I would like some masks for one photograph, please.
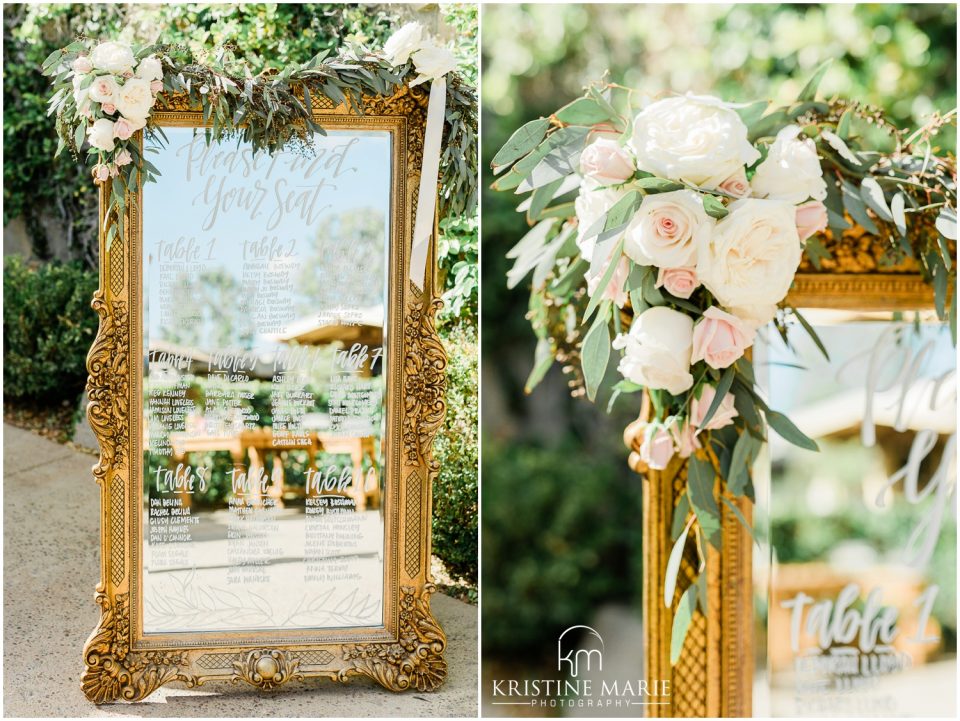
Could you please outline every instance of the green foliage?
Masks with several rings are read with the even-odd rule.
[[[82,390],[86,381],[85,358],[96,333],[97,317],[89,309],[90,299],[97,286],[97,275],[77,264],[47,264],[34,269],[15,256],[5,258],[3,287],[4,373],[4,395],[13,399],[43,402],[59,399],[75,400]]]
[[[443,294],[444,306],[439,317],[445,322],[452,321],[476,325],[478,316],[479,274],[479,217],[475,214],[471,216],[457,216],[444,219],[440,224],[440,236],[438,240],[438,265],[443,281]]]
[[[478,527],[478,404],[477,400],[478,372],[476,330],[467,326],[457,325],[445,332],[443,339],[449,357],[447,368],[447,413],[445,426],[434,441],[434,452],[441,469],[433,487],[433,550],[441,558],[451,574],[475,585],[478,579],[477,531]]]
[[[621,483],[623,461],[611,452],[591,454],[589,449],[572,439],[553,449],[495,442],[484,437],[483,577],[484,653],[546,652],[556,641],[557,634],[569,625],[588,622],[600,604],[615,602],[636,602],[640,588],[639,562],[641,547],[640,504],[640,476],[634,476],[634,484]]]

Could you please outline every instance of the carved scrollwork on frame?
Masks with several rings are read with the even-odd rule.
[[[446,640],[443,632],[432,615],[429,604],[429,594],[435,590],[435,586],[427,584],[419,595],[412,586],[401,587],[399,639],[394,643],[354,645],[344,645],[342,649],[343,659],[351,664],[350,668],[340,672],[340,680],[344,680],[350,675],[363,675],[375,680],[388,689],[399,691],[415,688],[420,691],[432,691],[437,689],[446,677],[447,665],[443,657]]]
[[[86,668],[81,681],[82,689],[87,697],[96,703],[104,703],[118,700],[135,701],[144,698],[162,685],[179,676],[179,667],[186,662],[183,653],[161,651],[140,653],[131,651],[130,642],[129,594],[118,594],[113,602],[105,593],[98,593],[97,602],[101,607],[101,619],[97,629],[87,643],[84,652]]]
[[[91,305],[100,317],[99,331],[87,358],[88,380],[86,388],[89,400],[87,415],[91,426],[99,442],[100,450],[99,462],[94,469],[94,476],[101,482],[111,468],[125,468],[129,443],[129,411],[128,402],[129,380],[129,338],[128,311],[125,301],[106,302],[102,291],[97,291]]]
[[[242,680],[262,690],[272,690],[293,679],[303,680],[303,675],[299,670],[300,660],[290,653],[280,649],[259,649],[248,652],[244,659],[233,662],[234,676],[231,680],[234,684]]]
[[[414,465],[428,455],[428,450],[445,417],[446,367],[446,353],[435,330],[433,318],[443,302],[425,297],[415,297],[410,306],[404,328],[405,344],[405,372],[403,437],[405,461],[407,465]],[[431,471],[434,462],[430,460]]]

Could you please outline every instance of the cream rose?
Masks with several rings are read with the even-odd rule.
[[[701,196],[692,190],[679,190],[646,196],[627,228],[625,235],[624,252],[639,265],[652,265],[662,268],[675,268],[693,266],[697,263],[698,248],[708,242],[714,220],[704,212]]]
[[[706,189],[713,189],[746,165],[752,165],[761,155],[749,142],[747,128],[735,111],[717,97],[688,95],[681,97],[672,97],[652,103],[636,116],[630,144],[634,151],[639,168],[665,178],[685,181]]]
[[[581,154],[580,161],[581,174],[594,180],[603,185],[611,185],[620,184],[633,177],[636,169],[635,161],[629,151],[623,147],[615,140],[601,136],[588,145]]]
[[[417,22],[411,22],[404,25],[390,36],[384,45],[383,54],[394,66],[406,64],[413,52],[420,48],[423,35],[423,26]]]
[[[701,394],[699,398],[694,397],[691,399],[689,424],[702,431],[720,429],[733,423],[733,419],[738,416],[735,406],[735,396],[731,393],[727,393],[714,414],[706,425],[702,423],[716,396],[716,387],[705,383],[701,388]]]
[[[738,317],[711,305],[703,314],[702,318],[695,326],[693,334],[693,350],[691,362],[703,360],[711,367],[717,369],[727,368],[743,355],[745,350],[753,344],[755,330]]]
[[[129,120],[144,120],[155,103],[155,99],[150,88],[150,81],[142,78],[131,78],[116,93],[114,103],[122,115]]]
[[[163,74],[162,64],[160,60],[153,56],[149,56],[140,60],[136,73],[138,77],[151,81],[157,81],[162,80]]]
[[[693,384],[693,378],[690,372],[690,362],[692,351],[693,321],[689,316],[664,306],[649,308],[633,321],[629,333],[618,335],[613,342],[613,348],[626,350],[617,368],[625,378],[651,389],[664,389],[675,395],[688,390]]]
[[[798,204],[808,199],[823,200],[826,196],[826,184],[822,176],[822,170],[814,141],[810,138],[800,137],[801,129],[798,125],[790,125],[780,130],[765,160],[759,165],[751,182],[754,195]]]
[[[444,76],[457,68],[457,59],[448,49],[432,43],[424,45],[413,53],[411,57],[415,68],[419,74],[417,78],[410,83],[411,87],[427,81],[431,81]]]
[[[597,182],[589,178],[584,178],[581,182],[578,196],[575,201],[575,209],[578,223],[576,243],[584,260],[591,262],[598,232],[590,232],[603,216],[627,193],[623,189],[601,188]]]
[[[110,75],[101,75],[93,80],[88,89],[89,98],[94,101],[103,104],[110,104],[114,103],[119,86],[114,76]]]
[[[695,268],[690,268],[660,268],[655,286],[659,288],[663,287],[674,297],[688,300],[700,283],[696,276]]]
[[[91,53],[90,60],[95,68],[111,73],[120,74],[131,71],[135,61],[131,47],[123,43],[115,42],[105,42],[98,45]]]
[[[796,208],[796,223],[799,237],[802,243],[813,235],[826,229],[828,224],[828,214],[825,206],[819,199],[802,204]]]
[[[104,118],[96,120],[87,130],[88,141],[92,147],[109,152],[114,149],[114,123],[107,119]]]
[[[707,242],[699,250],[697,274],[704,286],[714,295],[721,305],[730,309],[774,305],[784,298],[791,285],[801,257],[801,246],[795,223],[795,207],[783,201],[760,199],[740,199],[729,205],[729,214],[716,225]]]

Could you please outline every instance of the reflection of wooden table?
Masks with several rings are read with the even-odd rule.
[[[267,493],[280,507],[285,489],[283,465],[280,455],[283,451],[303,450],[308,453],[308,468],[317,471],[316,456],[317,452],[350,455],[352,463],[352,482],[346,495],[354,499],[358,511],[365,510],[368,504],[373,508],[378,508],[380,503],[379,473],[371,474],[372,487],[368,488],[362,467],[364,456],[368,458],[373,468],[377,467],[376,439],[372,436],[349,437],[313,432],[286,439],[282,445],[274,445],[273,429],[267,427],[242,431],[236,435],[224,436],[190,436],[186,434],[172,434],[170,438],[174,462],[182,462],[188,453],[223,451],[230,452],[235,465],[243,467],[247,456],[250,460],[246,472],[255,490],[249,496],[259,502],[261,498],[259,479],[265,471],[265,455],[271,452],[275,454]]]

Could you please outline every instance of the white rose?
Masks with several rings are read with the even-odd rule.
[[[639,168],[665,178],[684,181],[706,189],[714,189],[744,166],[753,164],[761,155],[749,142],[747,128],[734,110],[715,97],[688,95],[683,97],[672,97],[652,103],[636,116],[630,144],[634,149]]]
[[[126,81],[116,94],[114,103],[122,115],[130,120],[140,120],[145,119],[156,100],[151,91],[150,82],[143,78],[133,78]]]
[[[404,25],[391,36],[384,45],[383,54],[394,66],[406,64],[413,52],[420,48],[423,35],[423,26],[417,22],[411,22]]]
[[[410,85],[412,87],[429,80],[435,80],[455,70],[457,66],[456,58],[449,50],[433,43],[429,43],[422,46],[412,54],[413,64],[419,75]]]
[[[102,75],[95,78],[88,88],[89,99],[99,103],[114,103],[119,86],[114,76],[110,75]]]
[[[826,184],[822,176],[822,170],[815,143],[812,139],[800,137],[801,129],[798,125],[790,125],[780,130],[765,160],[759,165],[751,182],[751,186],[755,195],[797,204],[809,199],[822,200],[826,197]]]
[[[162,80],[163,74],[162,65],[160,60],[153,56],[148,56],[140,61],[137,70],[136,75],[141,78],[151,81],[156,80]]]
[[[121,74],[132,70],[135,60],[132,50],[129,45],[117,42],[105,42],[98,45],[91,53],[90,59],[94,67],[110,73]]]
[[[692,387],[693,378],[690,372],[690,361],[692,352],[693,320],[685,314],[663,306],[648,309],[633,321],[628,335],[618,335],[612,344],[615,349],[625,349],[626,353],[619,363],[618,369],[624,377],[649,389],[664,389],[676,396]]]
[[[652,265],[662,268],[678,268],[696,265],[698,248],[708,242],[714,220],[704,212],[701,196],[692,190],[680,190],[646,196],[627,228],[625,236],[624,252],[639,265]]]
[[[114,122],[104,118],[95,121],[87,130],[88,141],[92,147],[108,152],[114,150]]]
[[[729,309],[749,309],[761,306],[768,308],[783,299],[789,290],[801,258],[801,245],[795,222],[795,209],[792,204],[783,201],[763,199],[742,199],[733,202],[729,207],[730,213],[716,225],[708,243],[700,248],[697,274],[701,281],[723,306]]]
[[[579,194],[575,202],[575,209],[578,223],[576,243],[584,260],[592,262],[593,252],[596,244],[597,232],[590,233],[591,230],[608,211],[627,193],[623,189],[601,188],[597,182],[589,178],[584,178],[581,182]]]

